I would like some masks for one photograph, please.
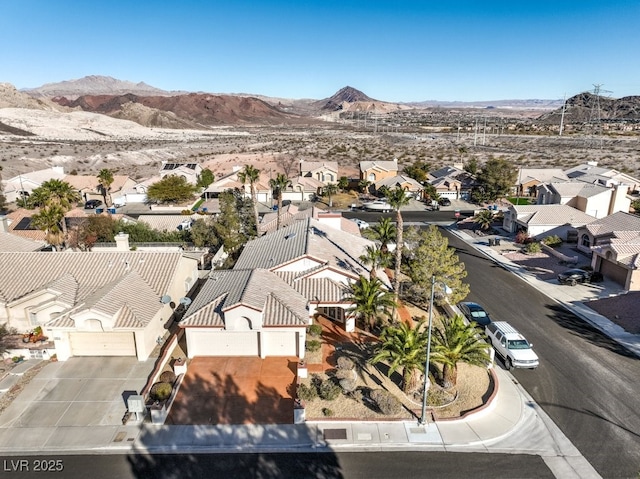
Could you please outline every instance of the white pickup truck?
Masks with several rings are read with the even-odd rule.
[[[488,324],[485,330],[488,340],[495,350],[504,360],[506,369],[519,368],[535,368],[539,365],[539,361],[538,357],[533,350],[531,344],[512,326],[508,323],[503,321],[495,321]]]

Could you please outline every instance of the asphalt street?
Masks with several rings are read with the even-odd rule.
[[[482,304],[494,320],[504,320],[510,322],[531,342],[540,359],[540,366],[534,370],[516,370],[512,373],[533,398],[553,420],[598,472],[605,478],[637,477],[640,470],[640,375],[639,360],[613,341],[523,281],[494,263],[456,237],[446,233],[450,246],[455,247],[468,272],[466,280],[472,288],[467,299]]]

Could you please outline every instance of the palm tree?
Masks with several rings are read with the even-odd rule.
[[[375,240],[381,242],[380,249],[384,254],[388,253],[388,247],[389,243],[397,241],[396,240],[397,231],[394,223],[387,217],[382,217],[377,224],[373,226],[369,229],[371,236]]]
[[[354,314],[364,322],[365,330],[370,331],[378,319],[388,319],[391,313],[390,312],[396,305],[393,294],[386,290],[382,282],[376,278],[370,280],[363,276],[360,276],[357,281],[350,286],[348,300],[353,304],[348,310],[348,312]]]
[[[60,205],[56,203],[41,207],[39,211],[31,217],[31,223],[37,228],[45,232],[46,241],[57,251],[63,242],[65,237],[61,226],[64,222],[64,217],[65,211]]]
[[[260,171],[251,165],[245,165],[244,169],[238,173],[238,177],[244,186],[248,182],[250,186],[251,198],[252,198],[255,222],[256,226],[256,232],[258,226],[259,220],[257,202],[256,184],[260,177]]]
[[[28,203],[31,208],[35,207],[46,208],[56,206],[60,207],[52,209],[55,217],[61,212],[59,220],[60,230],[62,233],[62,240],[56,244],[61,245],[67,237],[67,230],[65,218],[65,214],[76,204],[80,201],[80,194],[68,183],[64,181],[56,179],[44,181],[41,186],[33,190],[29,198]],[[45,228],[39,228],[44,229],[49,230]]]
[[[399,290],[399,285],[403,243],[403,218],[400,210],[402,206],[406,206],[410,201],[404,189],[397,185],[394,189],[388,191],[386,198],[389,204],[396,212],[396,224],[397,238],[396,243],[395,258],[394,289],[397,297]]]
[[[111,204],[110,198],[110,194],[111,186],[114,181],[114,177],[112,171],[105,168],[100,170],[97,176],[99,183],[100,189],[102,193],[105,205],[107,207]],[[109,194],[109,202],[107,199],[107,194]]]
[[[377,277],[376,272],[377,268],[384,268],[389,266],[391,259],[388,251],[383,253],[382,249],[370,245],[366,247],[365,254],[361,255],[359,259],[364,264],[371,267],[370,272],[370,279],[373,279]]]
[[[486,343],[482,340],[479,329],[472,324],[468,324],[460,314],[453,317],[444,319],[442,329],[435,328],[432,337],[432,348],[430,358],[434,363],[443,364],[443,386],[447,388],[454,387],[457,383],[458,363],[462,362],[477,366],[486,366],[491,361]]]
[[[376,349],[376,353],[370,361],[373,365],[383,361],[389,364],[388,377],[398,369],[402,369],[402,389],[405,394],[409,394],[415,388],[417,376],[415,372],[424,368],[428,335],[423,320],[413,327],[404,322],[397,326],[390,326],[384,329],[380,337],[381,342]]]
[[[276,177],[269,180],[269,185],[273,192],[273,194],[276,198],[278,203],[277,216],[277,229],[281,228],[280,227],[280,223],[282,204],[282,199],[283,193],[286,188],[292,184],[285,174],[278,173]]]
[[[358,186],[360,190],[362,193],[366,193],[370,185],[372,184],[371,181],[370,181],[366,179],[361,179],[358,184]]]
[[[338,188],[343,192],[347,189],[349,185],[349,181],[348,177],[344,176],[341,176],[338,181]]]
[[[328,207],[331,208],[333,207],[332,199],[332,195],[336,194],[338,190],[338,186],[335,184],[331,183],[326,185],[323,189],[323,193],[327,195],[329,199],[328,202]]]
[[[488,230],[491,226],[494,220],[494,215],[492,211],[488,210],[480,210],[473,218],[473,222],[478,224],[482,230]]]

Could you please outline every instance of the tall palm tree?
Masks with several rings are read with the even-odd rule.
[[[248,182],[250,186],[251,197],[253,204],[254,215],[256,227],[256,232],[257,230],[259,221],[257,201],[256,184],[260,177],[260,170],[259,170],[251,165],[245,165],[244,169],[238,173],[238,177],[244,186]]]
[[[401,265],[403,242],[403,220],[401,212],[401,207],[408,205],[410,200],[405,191],[402,187],[397,186],[393,189],[387,191],[386,198],[388,203],[396,212],[396,226],[397,234],[395,256],[394,289],[397,298],[399,292],[399,286]]]
[[[45,232],[46,241],[56,250],[58,250],[63,242],[65,237],[61,226],[64,222],[64,218],[65,210],[58,204],[51,204],[40,208],[39,212],[35,214],[31,217],[31,223],[37,228]]]
[[[34,189],[29,198],[28,203],[31,208],[35,207],[46,208],[56,206],[60,207],[52,209],[57,216],[61,211],[61,215],[59,219],[60,229],[62,233],[62,240],[59,244],[63,244],[67,236],[67,230],[65,218],[65,214],[76,204],[80,201],[80,194],[68,183],[64,181],[56,179],[44,181],[39,188]]]
[[[335,183],[331,183],[326,185],[323,189],[324,195],[325,193],[328,197],[328,204],[329,208],[333,208],[332,196],[338,192],[338,185],[334,184]]]
[[[370,280],[363,276],[360,276],[357,281],[350,286],[348,300],[353,304],[348,310],[348,312],[354,314],[364,322],[365,330],[370,331],[376,323],[378,319],[387,319],[391,316],[391,311],[396,305],[393,294],[386,290],[382,282],[376,278]]]
[[[458,362],[462,362],[472,365],[485,366],[491,362],[487,344],[482,340],[479,329],[472,324],[467,324],[460,314],[453,317],[444,319],[442,328],[435,328],[433,332],[430,359],[435,363],[443,365],[443,385],[448,388],[457,385]]]
[[[417,376],[416,372],[424,368],[428,336],[423,319],[413,327],[404,322],[397,326],[390,326],[384,329],[380,337],[381,342],[376,349],[376,353],[370,361],[373,365],[385,361],[389,366],[388,377],[398,369],[402,369],[402,389],[407,395],[415,388]]]
[[[109,206],[111,202],[111,198],[110,194],[111,186],[114,181],[114,177],[112,171],[105,168],[100,170],[97,176],[99,183],[100,189],[104,200],[105,206]],[[107,199],[107,195],[109,195],[109,202]]]
[[[377,277],[376,270],[379,268],[383,268],[388,267],[391,261],[390,255],[387,250],[387,252],[383,252],[381,248],[378,248],[374,246],[367,246],[364,254],[360,256],[360,260],[364,264],[371,267],[370,272],[370,279],[372,280]]]
[[[369,233],[373,239],[381,243],[380,249],[384,254],[389,252],[388,244],[396,241],[397,231],[395,225],[389,217],[382,217],[378,223],[369,228]]]
[[[278,203],[277,216],[277,229],[280,229],[281,219],[282,199],[284,190],[292,184],[285,174],[278,173],[276,177],[269,180],[269,185],[273,192],[273,194],[276,198]]]

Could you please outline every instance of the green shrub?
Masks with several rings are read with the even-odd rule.
[[[162,372],[159,378],[159,382],[172,384],[174,383],[176,379],[176,375],[171,371],[167,370],[167,371]]]
[[[400,413],[402,409],[402,405],[398,399],[386,390],[378,389],[371,392],[370,397],[376,404],[382,413],[386,415],[396,415]]]
[[[334,415],[334,413],[331,409],[327,408],[323,408],[322,411],[322,412],[325,417],[329,417]]]
[[[322,326],[318,324],[313,324],[309,326],[308,331],[310,335],[314,337],[318,337],[321,335],[322,331]]]
[[[339,396],[341,392],[341,388],[331,380],[328,379],[323,381],[320,385],[318,393],[319,393],[320,398],[330,401],[335,400]]]
[[[310,352],[313,352],[318,351],[321,347],[321,342],[317,340],[311,340],[306,342],[306,350]]]
[[[319,396],[316,388],[313,384],[309,385],[302,383],[300,383],[297,388],[297,397],[302,400],[306,401],[310,401],[315,399]]]
[[[540,244],[536,242],[527,243],[524,249],[527,254],[531,254],[540,253],[542,248]]]
[[[541,241],[546,245],[552,247],[561,245],[563,241],[562,240],[559,236],[555,235],[551,235],[546,237]]]
[[[163,401],[169,398],[173,389],[171,384],[164,382],[159,382],[154,384],[151,388],[150,393],[150,397],[154,400],[159,401]]]

